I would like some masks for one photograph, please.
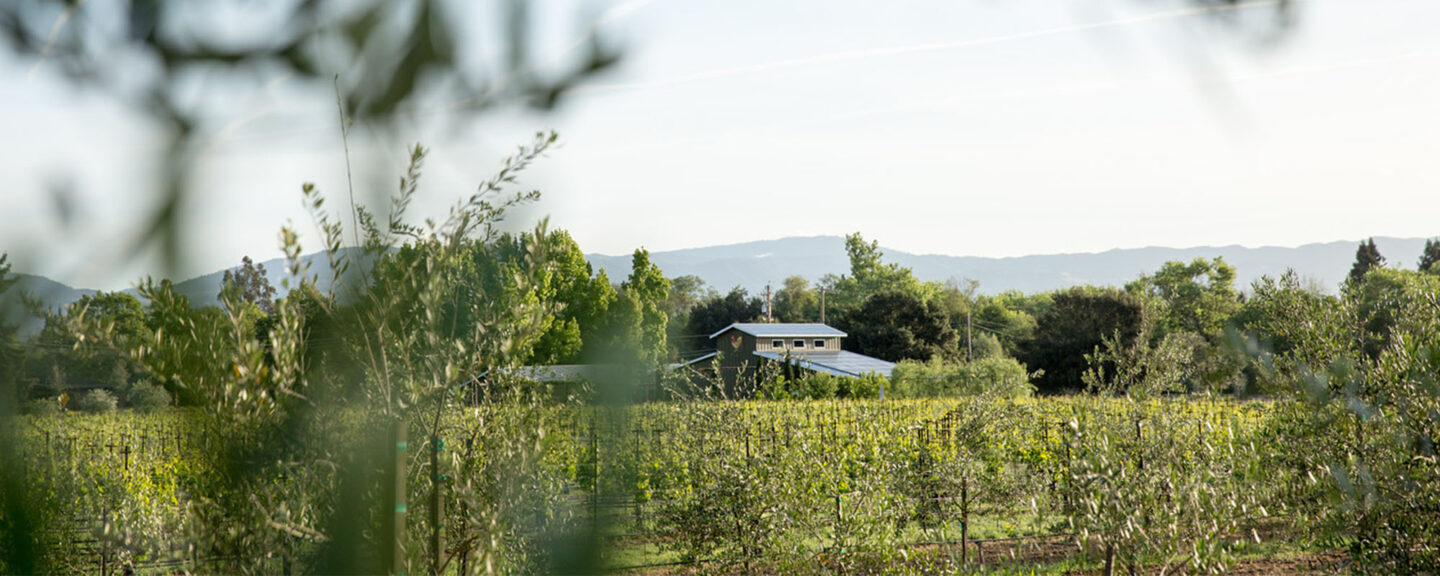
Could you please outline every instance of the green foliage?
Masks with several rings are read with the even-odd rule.
[[[751,298],[742,287],[733,287],[724,297],[714,297],[704,300],[692,309],[689,320],[689,335],[693,337],[707,337],[733,323],[759,320],[763,314],[763,302],[758,298]]]
[[[1440,262],[1440,238],[1435,239],[1427,239],[1421,254],[1417,261],[1417,271],[1435,273],[1440,273],[1440,268],[1436,268],[1436,264]]]
[[[1218,257],[1213,260],[1197,258],[1188,264],[1173,261],[1165,263],[1154,275],[1143,275],[1126,286],[1126,291],[1158,300],[1162,304],[1157,319],[1158,336],[1179,332],[1191,332],[1210,338],[1217,338],[1240,305],[1239,293],[1233,288],[1235,269]]]
[[[1050,306],[1038,319],[1034,338],[1023,349],[1020,359],[1028,366],[1043,371],[1034,381],[1039,391],[1048,393],[1080,389],[1083,385],[1082,376],[1089,367],[1085,357],[1103,344],[1106,338],[1111,338],[1121,347],[1131,346],[1140,334],[1144,318],[1143,302],[1134,295],[1110,288],[1078,287],[1056,293]]]
[[[1386,260],[1380,253],[1374,242],[1373,237],[1361,242],[1357,249],[1356,258],[1348,277],[1349,284],[1360,284],[1370,271],[1384,266]]]
[[[695,350],[707,348],[708,342],[704,337],[690,333],[692,311],[703,302],[713,299],[718,296],[714,290],[708,287],[699,276],[686,275],[670,279],[669,295],[664,310],[667,316],[666,337],[670,350],[671,359],[693,358]]]
[[[163,409],[169,406],[171,402],[171,396],[163,388],[145,381],[138,381],[130,384],[122,391],[127,406],[139,412],[151,412]]]
[[[33,399],[23,404],[23,413],[30,415],[41,417],[58,414],[62,411],[58,398],[54,397]]]
[[[857,399],[874,399],[879,398],[881,390],[889,387],[887,378],[876,373],[866,373],[857,378],[842,378],[838,380],[836,394],[836,398]]]
[[[958,353],[958,337],[942,308],[933,301],[922,301],[912,293],[900,291],[884,291],[869,297],[859,309],[844,318],[840,323],[850,335],[844,344],[859,353],[891,361],[908,359],[927,360],[934,358],[955,358]]]
[[[152,340],[144,309],[137,298],[124,292],[98,292],[92,295],[85,295],[58,314],[45,313],[45,327],[35,337],[25,362],[26,378],[39,383],[55,373],[60,375],[56,390],[68,380],[101,382],[120,387],[144,370],[135,361],[133,352],[144,349]]]
[[[1440,293],[1440,277],[1413,271],[1381,268],[1367,273],[1364,282],[1347,286],[1346,297],[1355,300],[1355,311],[1362,330],[1360,351],[1369,358],[1377,358],[1381,351],[1394,343],[1395,333],[1403,322],[1410,319],[1402,318],[1418,302],[1422,302]]]
[[[800,276],[791,276],[786,278],[782,287],[776,291],[773,302],[773,314],[778,321],[788,323],[800,323],[819,322],[820,316],[820,298],[816,290],[812,289],[808,280]]]
[[[1010,358],[992,357],[965,363],[952,363],[934,359],[927,362],[908,360],[900,362],[892,372],[890,380],[892,385],[888,393],[898,398],[930,398],[976,396],[1004,398],[1030,397],[1034,389],[1030,382],[1030,375],[1024,365]]]
[[[826,288],[827,308],[842,314],[847,311],[857,309],[870,297],[883,291],[892,291],[908,293],[922,300],[931,300],[939,294],[939,287],[919,282],[910,269],[882,261],[884,255],[876,241],[866,242],[859,232],[846,236],[845,242],[847,255],[850,263],[850,276],[840,276],[826,275],[819,283]]]
[[[86,413],[97,414],[113,412],[117,406],[118,400],[114,394],[106,390],[100,389],[94,389],[78,394],[70,404],[74,410]]]
[[[276,289],[270,284],[263,264],[255,264],[248,255],[243,257],[241,266],[234,270],[225,270],[222,279],[222,292],[232,290],[238,291],[238,298],[242,301],[257,306],[261,312],[267,315],[275,314],[274,301]]]
[[[1258,539],[1252,528],[1268,515],[1265,484],[1272,477],[1260,463],[1253,445],[1240,440],[1256,432],[1233,419],[1217,422],[1204,418],[1194,420],[1179,409],[1146,409],[1137,404],[1114,417],[1094,418],[1097,406],[1080,399],[1073,407],[1075,415],[1063,427],[1067,466],[1063,487],[1066,523],[1084,541],[1096,542],[1108,574],[1136,572],[1139,566],[1157,566],[1160,573],[1169,573],[1182,564],[1192,573],[1224,573],[1244,540],[1233,537],[1237,533]]]
[[[668,317],[664,309],[669,298],[670,285],[660,269],[650,262],[648,250],[638,249],[633,253],[631,274],[621,286],[618,297],[611,309],[610,318],[610,331],[611,345],[609,362],[655,366],[668,359],[667,334]]]

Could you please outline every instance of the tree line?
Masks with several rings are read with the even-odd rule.
[[[620,363],[654,366],[684,360],[715,349],[708,336],[734,322],[825,322],[847,332],[846,349],[890,361],[958,365],[978,360],[1006,363],[1008,372],[1025,374],[1040,393],[1064,393],[1102,386],[1126,364],[1145,364],[1133,377],[1172,392],[1266,393],[1276,388],[1246,354],[1262,346],[1271,354],[1293,350],[1293,326],[1350,309],[1361,315],[1353,339],[1365,354],[1376,355],[1395,320],[1387,301],[1436,293],[1440,240],[1427,240],[1416,271],[1387,268],[1372,239],[1360,243],[1352,271],[1337,295],[1291,273],[1259,279],[1244,294],[1234,286],[1235,269],[1220,258],[1169,263],[1120,287],[1082,286],[1048,292],[981,294],[973,281],[923,282],[910,269],[886,261],[877,243],[854,233],[845,238],[850,273],[810,280],[791,275],[767,303],[738,286],[721,295],[697,276],[666,277],[643,248],[634,251],[630,274],[618,283],[591,267],[578,243],[564,230],[549,230],[543,223],[531,231],[465,242],[450,270],[452,292],[430,312],[417,300],[394,314],[437,314],[443,333],[462,335],[516,324],[515,312],[531,304],[545,310],[523,336],[491,355],[494,364],[541,365]],[[308,361],[346,371],[343,352],[330,345],[344,331],[345,303],[313,289],[297,289],[278,299],[263,267],[246,256],[239,267],[225,272],[219,299],[235,307],[194,307],[165,281],[144,280],[140,286],[149,303],[123,291],[85,295],[62,310],[42,311],[45,327],[22,347],[16,365],[31,397],[55,396],[76,385],[114,389],[124,403],[140,407],[200,401],[196,383],[220,367],[205,365],[185,349],[204,345],[193,340],[177,348],[177,333],[201,339],[231,322],[268,357],[278,301],[290,300],[302,313]],[[417,246],[407,245],[378,257],[368,271],[368,285],[384,290],[419,268],[438,274]],[[156,374],[190,374],[186,379]]]

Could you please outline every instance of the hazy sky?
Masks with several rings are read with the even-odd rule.
[[[561,14],[542,36],[542,51],[558,59],[585,29],[577,14],[601,18],[600,31],[625,49],[621,67],[578,90],[558,112],[540,117],[509,106],[461,126],[424,125],[393,140],[357,134],[352,150],[362,199],[388,194],[407,142],[421,140],[434,149],[417,213],[437,215],[491,172],[504,154],[537,129],[556,129],[564,144],[522,179],[546,196],[522,221],[549,214],[553,227],[568,228],[586,252],[626,253],[639,246],[662,250],[800,235],[863,233],[887,246],[918,253],[1005,256],[1147,246],[1293,245],[1377,235],[1412,237],[1440,235],[1440,33],[1440,4],[1431,0],[1312,0],[1296,2],[1294,27],[1277,39],[1229,32],[1185,5],[1153,0],[713,1],[669,0],[593,3],[560,0],[539,3],[541,13]],[[21,260],[17,267],[83,287],[114,289],[132,282],[151,265],[125,252],[151,199],[159,134],[147,121],[104,95],[71,91],[45,66],[0,55],[0,148],[0,248]],[[190,258],[181,276],[279,256],[276,230],[289,219],[300,225],[308,251],[319,247],[300,202],[299,184],[313,181],[337,203],[345,198],[345,171],[333,100],[326,94],[296,93],[280,80],[238,90],[216,103],[223,128],[205,141],[188,221]],[[63,229],[49,189],[73,189],[76,210]],[[1274,8],[1266,1],[1236,12],[1242,25]],[[460,17],[483,19],[485,11],[471,8]]]

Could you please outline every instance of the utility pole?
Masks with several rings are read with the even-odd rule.
[[[967,362],[973,361],[973,350],[971,324],[971,312],[967,309],[967,328],[966,332],[967,350]]]
[[[819,288],[820,294],[820,323],[825,325],[825,297],[826,289],[823,285]]]
[[[765,305],[766,319],[767,323],[773,323],[771,286],[767,283],[765,294]]]

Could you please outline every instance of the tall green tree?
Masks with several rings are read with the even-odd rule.
[[[526,363],[539,365],[552,364],[571,364],[580,362],[587,342],[603,339],[605,318],[617,295],[604,274],[596,276],[579,246],[566,231],[558,230],[548,233],[544,254],[545,263],[542,282],[546,287],[545,293],[555,306],[555,310]]]
[[[612,327],[616,349],[630,353],[623,360],[633,360],[645,365],[655,365],[665,361],[668,355],[666,332],[668,318],[664,308],[669,297],[670,283],[659,268],[651,262],[648,251],[642,248],[635,251],[632,257],[631,274],[622,285],[611,315]]]
[[[850,265],[850,274],[845,276],[826,275],[819,283],[827,289],[827,306],[841,313],[857,309],[871,296],[883,291],[899,291],[913,293],[922,300],[931,300],[939,294],[939,286],[932,284],[922,283],[915,278],[911,269],[883,261],[884,254],[876,241],[866,242],[859,232],[845,236],[845,247]]]
[[[846,315],[840,325],[850,334],[844,344],[857,352],[894,362],[902,360],[917,360],[926,361],[932,358],[952,359],[957,356],[957,335],[941,305],[934,301],[922,301],[914,293],[892,290],[872,295],[857,312]]]
[[[750,297],[742,287],[735,286],[725,296],[707,299],[692,309],[689,326],[689,336],[700,338],[706,337],[733,323],[742,322],[750,322],[758,320],[763,317],[763,301],[756,297]]]
[[[1167,262],[1154,275],[1143,275],[1125,286],[1128,292],[1157,300],[1162,305],[1156,321],[1161,331],[1160,335],[1177,332],[1191,332],[1213,339],[1220,335],[1229,319],[1240,306],[1240,294],[1234,289],[1235,269],[1218,257],[1213,260],[1197,258],[1189,263],[1174,261]]]
[[[704,301],[718,297],[714,290],[706,285],[703,279],[693,275],[685,275],[669,279],[671,284],[665,310],[668,318],[667,325],[667,342],[670,349],[670,357],[676,359],[687,357],[694,349],[707,347],[707,343],[700,338],[693,337],[689,332],[692,311]]]
[[[131,359],[153,341],[146,323],[146,313],[138,298],[123,292],[98,292],[82,297],[69,305],[59,314],[46,314],[44,327],[34,340],[35,357],[26,364],[27,380],[59,386],[66,380],[83,380],[106,383],[120,387],[143,370]]]
[[[1348,277],[1350,284],[1357,284],[1361,282],[1367,273],[1374,269],[1384,267],[1385,259],[1380,253],[1374,242],[1373,237],[1361,242],[1357,249],[1356,258]]]
[[[1024,348],[1021,358],[1028,367],[1044,371],[1035,381],[1038,391],[1051,393],[1084,388],[1082,377],[1088,367],[1085,355],[1092,354],[1109,338],[1121,347],[1131,346],[1144,327],[1144,304],[1138,296],[1117,289],[1085,286],[1057,292],[1046,312],[1038,318],[1034,337]]]
[[[1431,239],[1427,239],[1417,264],[1417,271],[1424,272],[1440,273],[1440,268],[1436,268],[1436,264],[1440,262],[1440,238],[1435,238]]]
[[[276,291],[269,281],[263,264],[255,264],[248,255],[242,258],[242,265],[233,270],[226,270],[223,275],[222,282],[222,290],[232,289],[237,291],[241,301],[256,305],[264,314],[270,315],[275,313],[274,300]]]
[[[820,300],[816,290],[812,289],[808,280],[801,276],[794,275],[785,279],[784,284],[776,293],[773,301],[774,315],[779,321],[790,323],[819,322],[820,318],[819,310]]]

